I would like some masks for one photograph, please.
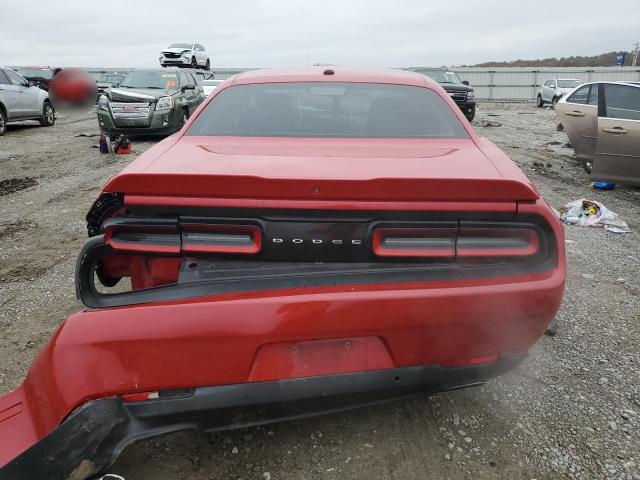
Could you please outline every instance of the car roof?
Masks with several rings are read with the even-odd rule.
[[[265,83],[310,82],[343,82],[366,83],[382,83],[418,86],[426,86],[426,83],[436,83],[423,75],[410,71],[395,69],[373,69],[332,66],[315,66],[311,67],[286,69],[282,68],[252,70],[238,74],[233,81],[234,85],[244,84]],[[334,74],[325,74],[324,71],[332,71]]]
[[[614,81],[598,80],[600,81],[586,82],[580,85],[581,86],[597,84],[610,84],[614,85],[621,84],[636,87],[640,87],[640,82],[636,81],[623,81],[625,80]]]

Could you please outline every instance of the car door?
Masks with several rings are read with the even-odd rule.
[[[196,44],[196,48],[198,53],[198,64],[204,66],[206,63],[206,53],[203,46],[200,44]]]
[[[546,80],[543,84],[540,91],[541,97],[543,101],[547,101],[548,92],[550,83],[550,80]]]
[[[32,118],[41,115],[42,111],[41,96],[42,90],[35,86],[31,86],[26,79],[10,69],[6,69],[5,72],[10,81],[17,89],[20,93],[20,102],[23,114],[22,117]]]
[[[1,97],[7,109],[7,114],[8,120],[18,120],[27,116],[26,113],[26,107],[24,95],[24,88],[18,85],[15,85],[11,79],[10,73],[20,77],[13,72],[7,69],[0,69],[0,85]]]
[[[204,62],[202,56],[202,52],[199,44],[194,44],[194,50],[197,61],[197,65],[200,66],[204,64]]]
[[[188,109],[189,115],[195,110],[196,105],[197,91],[194,89],[183,89],[187,85],[195,85],[195,81],[194,81],[192,76],[187,74],[186,72],[180,72],[180,85],[183,90],[182,94]]]
[[[198,107],[200,103],[206,99],[207,95],[204,90],[203,85],[203,80],[195,75],[193,75],[195,82],[196,87],[195,91],[196,95],[196,103],[194,108]]]
[[[195,87],[194,94],[194,105],[193,109],[195,110],[199,105],[207,96],[204,92],[204,89],[202,85],[202,81],[195,72],[187,72],[188,76],[190,75],[193,79]]]
[[[559,102],[556,106],[556,112],[560,121],[563,126],[573,148],[577,158],[586,162],[592,161],[595,151],[597,138],[598,104],[598,83],[593,84],[586,84],[576,90],[564,101]]]
[[[617,84],[603,84],[600,94],[604,96],[600,106],[598,121],[598,137],[591,175],[593,179],[631,185],[640,185],[640,86],[636,86]]]
[[[545,96],[542,98],[546,101],[551,102],[555,94],[557,83],[555,79],[550,79],[549,82],[547,89],[546,87]]]

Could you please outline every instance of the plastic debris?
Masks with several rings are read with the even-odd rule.
[[[603,190],[611,190],[615,188],[615,183],[605,182],[599,181],[595,181],[590,184],[591,188]]]
[[[620,219],[618,215],[608,209],[601,203],[596,201],[583,199],[579,199],[570,202],[559,209],[560,213],[560,218],[564,223],[586,227],[596,227],[603,228],[613,233],[627,233],[631,232],[626,222]]]

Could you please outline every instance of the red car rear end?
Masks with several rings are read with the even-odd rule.
[[[103,470],[133,440],[190,427],[206,431],[239,427],[357,406],[419,392],[434,392],[476,385],[517,365],[553,319],[562,299],[565,271],[562,225],[531,184],[507,156],[487,140],[478,137],[442,88],[418,74],[398,71],[314,70],[247,72],[219,86],[179,133],[154,146],[109,182],[87,216],[90,239],[77,259],[77,294],[90,309],[70,317],[36,359],[22,387],[0,399],[0,476],[28,473],[33,477],[66,478],[81,468],[85,477]]]

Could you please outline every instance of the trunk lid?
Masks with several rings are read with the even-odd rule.
[[[506,201],[533,200],[539,197],[532,187],[518,178],[505,178],[472,140],[376,139],[347,139],[194,137],[185,137],[157,156],[143,156],[110,181],[104,190],[132,195],[159,195],[199,197],[224,197],[266,199],[401,201]]]

